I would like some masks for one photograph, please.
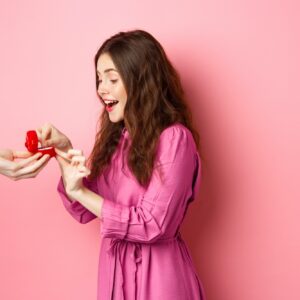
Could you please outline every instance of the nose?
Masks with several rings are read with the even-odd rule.
[[[98,93],[102,98],[105,94],[109,93],[109,89],[108,85],[104,82],[102,80],[102,82],[98,84]]]

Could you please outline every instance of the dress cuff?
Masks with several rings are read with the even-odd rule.
[[[130,208],[114,202],[108,199],[103,198],[102,211],[101,209],[100,219],[102,223],[101,230],[103,237],[115,237],[124,238],[127,234],[129,222]]]

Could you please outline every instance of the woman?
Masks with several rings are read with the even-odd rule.
[[[55,146],[62,175],[58,185],[58,191],[67,210],[78,222],[85,224],[98,217],[100,218],[102,239],[99,264],[98,300],[118,299],[169,300],[188,300],[205,299],[204,291],[185,243],[182,239],[179,230],[189,204],[194,199],[199,187],[201,174],[201,161],[197,150],[199,145],[197,132],[192,128],[190,112],[185,102],[179,77],[167,57],[161,45],[153,36],[141,29],[119,33],[106,40],[95,55],[96,87],[99,98],[105,109],[100,118],[99,129],[96,135],[95,143],[87,164],[82,151],[73,149],[68,138],[49,123],[37,130],[43,146]],[[59,145],[70,145],[62,150]]]

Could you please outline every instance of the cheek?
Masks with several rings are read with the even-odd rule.
[[[127,98],[127,94],[125,89],[123,87],[119,87],[118,90],[118,94],[119,98],[122,102],[126,102]]]
[[[123,93],[122,99],[124,102],[125,104],[127,100],[127,95],[125,90]]]

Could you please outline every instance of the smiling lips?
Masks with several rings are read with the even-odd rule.
[[[114,106],[120,101],[116,100],[103,99],[104,103],[105,103],[105,107],[106,111],[111,112],[113,110],[113,106]]]
[[[118,100],[103,99],[104,102],[106,106],[107,106],[111,107],[119,102]]]

